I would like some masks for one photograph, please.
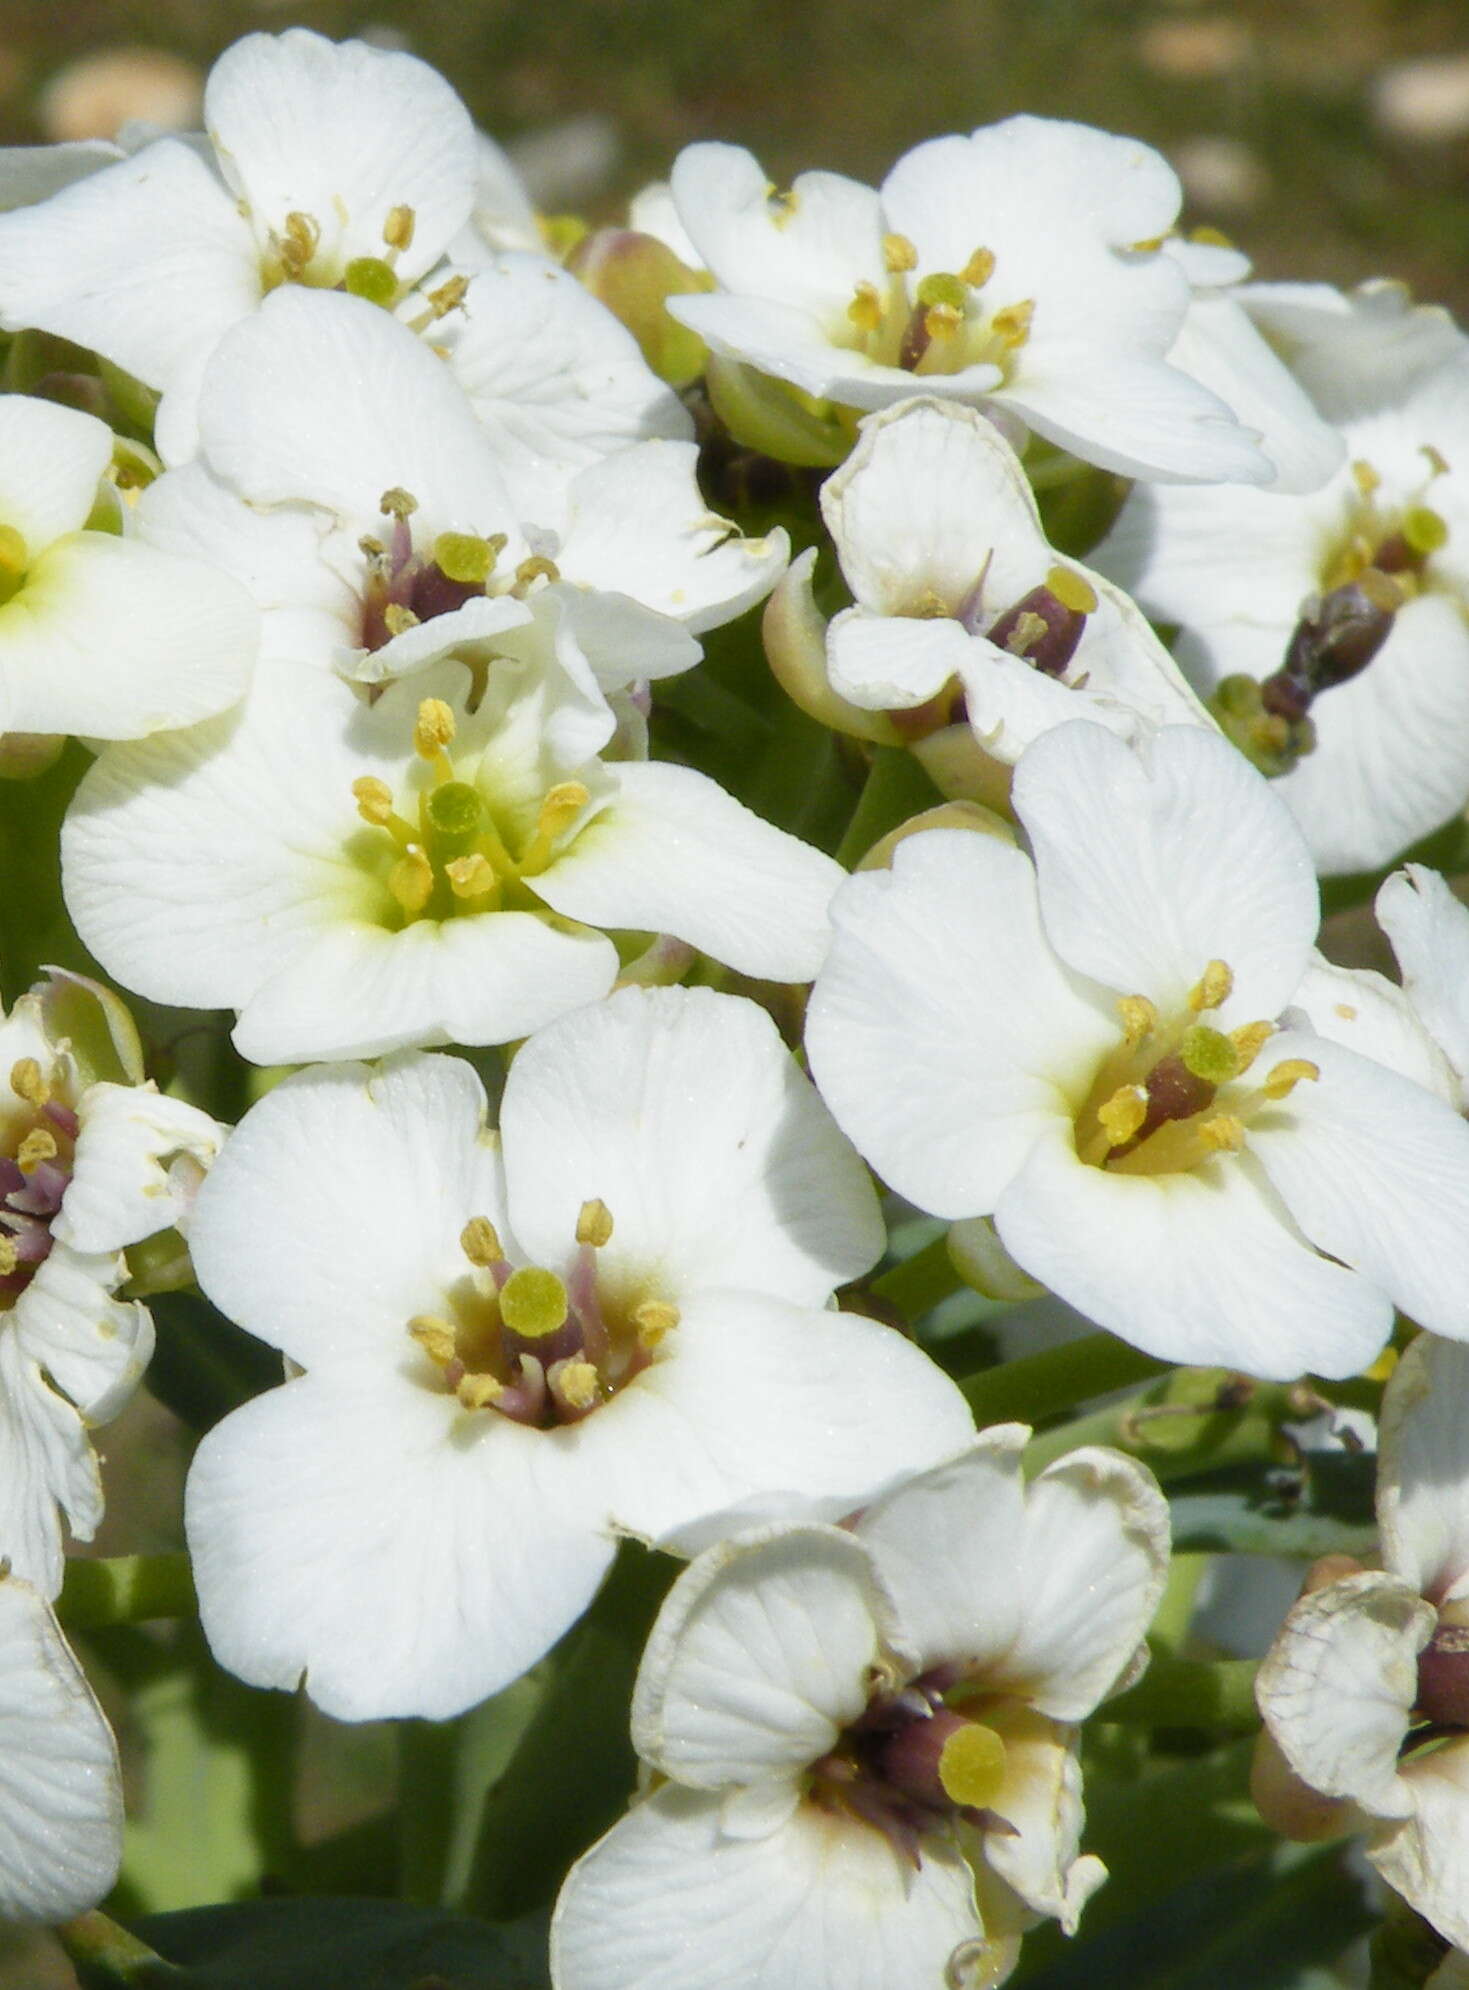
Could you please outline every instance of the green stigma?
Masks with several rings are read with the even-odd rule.
[[[507,1328],[525,1339],[540,1339],[555,1333],[568,1318],[569,1303],[565,1285],[555,1273],[541,1267],[531,1266],[517,1269],[510,1275],[499,1295],[501,1318]]]

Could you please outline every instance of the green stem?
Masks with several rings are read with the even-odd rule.
[[[1154,1617],[1149,1635],[1157,1663],[1157,1653],[1175,1655],[1187,1634],[1193,1614],[1198,1587],[1214,1557],[1212,1552],[1175,1552],[1171,1559],[1164,1593]]]
[[[959,1384],[980,1425],[1017,1419],[1034,1423],[1086,1400],[1165,1373],[1168,1366],[1102,1331],[966,1377]],[[1080,1426],[1073,1424],[1067,1428],[1068,1436]]]
[[[1183,1659],[1155,1653],[1147,1670],[1137,1685],[1098,1708],[1092,1719],[1100,1723],[1133,1724],[1151,1727],[1193,1727],[1226,1734],[1251,1733],[1261,1725],[1253,1694],[1257,1663],[1251,1660],[1202,1661]]]
[[[942,798],[921,765],[904,747],[874,746],[867,778],[837,852],[837,860],[850,870],[884,836],[917,813],[936,805]]]
[[[1212,1408],[1205,1404],[1181,1406],[1178,1415],[1151,1420],[1150,1414],[1161,1407],[1156,1383],[1104,1409],[1037,1435],[1026,1448],[1026,1468],[1032,1473],[1082,1445],[1102,1445],[1121,1450],[1145,1463],[1161,1482],[1171,1481],[1240,1464],[1279,1463],[1279,1425],[1292,1414],[1286,1385],[1259,1384],[1240,1408]]]
[[[86,1631],[106,1626],[136,1623],[153,1619],[193,1617],[198,1612],[189,1558],[184,1551],[103,1559],[70,1558],[66,1565],[64,1585],[57,1607],[58,1620],[69,1631]]]
[[[964,1282],[954,1266],[947,1247],[947,1234],[945,1230],[905,1261],[890,1268],[871,1282],[870,1291],[894,1307],[910,1321],[914,1321],[963,1286]]]
[[[453,1826],[452,1809],[448,1797],[455,1781],[460,1735],[456,1721],[435,1722],[417,1719],[400,1722],[395,1730],[399,1771],[397,1808],[399,1865],[398,1897],[416,1904],[435,1906],[441,1904]]]
[[[152,1990],[153,1985],[164,1986],[185,1973],[102,1913],[94,1909],[54,1929],[57,1938],[75,1968],[81,1990],[113,1990],[113,1986],[128,1986],[128,1990]]]

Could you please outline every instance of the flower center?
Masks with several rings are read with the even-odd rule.
[[[6,1128],[0,1158],[0,1310],[12,1308],[52,1249],[51,1225],[59,1211],[72,1176],[78,1123],[74,1110],[56,1098],[36,1059],[26,1056],[12,1065],[9,1088],[26,1109]]]
[[[431,766],[431,779],[406,806],[416,813],[416,822],[400,811],[390,787],[377,776],[361,776],[352,786],[361,820],[383,834],[359,854],[364,867],[381,873],[405,925],[421,918],[441,920],[450,916],[511,909],[540,909],[542,903],[526,881],[546,869],[583,827],[592,796],[581,780],[557,781],[543,793],[531,832],[518,834],[500,822],[478,783],[458,776],[448,750],[457,735],[454,711],[441,699],[421,700],[414,730],[415,752]]]
[[[977,247],[960,272],[931,272],[910,287],[909,276],[918,263],[916,247],[904,235],[888,234],[883,243],[888,280],[885,292],[869,281],[858,282],[846,312],[839,342],[883,365],[895,366],[919,376],[950,374],[981,364],[995,366],[1006,380],[1013,373],[1016,356],[1029,339],[1035,307],[1033,298],[998,304],[988,289],[997,265],[991,250]]]
[[[359,542],[367,564],[362,591],[361,646],[373,652],[423,622],[454,612],[471,599],[484,597],[497,559],[507,543],[504,533],[483,537],[461,533],[440,533],[426,553],[416,550],[409,521],[418,504],[409,492],[396,488],[383,493],[379,509],[390,522],[385,538],[369,536]]]
[[[1006,1746],[996,1728],[953,1709],[944,1696],[963,1679],[959,1667],[938,1666],[900,1689],[879,1688],[864,1711],[810,1771],[812,1800],[829,1809],[842,1809],[879,1829],[902,1855],[916,1865],[923,1837],[959,1818],[971,1824],[1006,1826],[989,1808],[1004,1786],[1007,1766]]]
[[[597,1254],[612,1236],[612,1217],[605,1204],[595,1199],[582,1204],[575,1231],[576,1249],[566,1276],[540,1265],[511,1266],[492,1223],[480,1216],[469,1221],[460,1240],[471,1271],[450,1290],[446,1314],[416,1316],[407,1330],[433,1363],[442,1386],[468,1410],[488,1409],[541,1430],[580,1421],[614,1396],[649,1365],[659,1344],[680,1324],[676,1306],[646,1290],[627,1291],[598,1273]]]
[[[1184,1014],[1166,1022],[1146,996],[1128,995],[1119,1001],[1124,1037],[1119,1045],[1103,1062],[1075,1125],[1075,1149],[1082,1162],[1118,1173],[1157,1175],[1187,1171],[1220,1154],[1240,1151],[1245,1146],[1247,1125],[1259,1112],[1287,1097],[1297,1083],[1319,1078],[1319,1068],[1303,1058],[1277,1063],[1262,1084],[1250,1088],[1239,1084],[1277,1026],[1260,1020],[1224,1032],[1204,1019],[1230,996],[1233,974],[1225,962],[1214,960],[1190,993]]]

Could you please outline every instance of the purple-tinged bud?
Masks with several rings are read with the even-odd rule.
[[[1469,1729],[1469,1627],[1441,1622],[1418,1659],[1418,1686],[1416,1709],[1437,1724],[1452,1729]]]
[[[1312,695],[1353,679],[1371,662],[1385,642],[1393,626],[1397,602],[1392,582],[1372,580],[1370,570],[1355,581],[1329,591],[1297,626],[1290,640],[1280,675],[1308,687]]]
[[[1080,642],[1086,622],[1086,613],[1066,605],[1049,586],[1043,584],[1026,594],[985,632],[992,643],[1029,663],[1041,673],[1058,679],[1063,676]]]

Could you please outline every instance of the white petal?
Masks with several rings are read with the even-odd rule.
[[[999,1829],[985,1832],[983,1842],[985,1861],[1032,1913],[1058,1918],[1067,1934],[1073,1933],[1084,1902],[1107,1875],[1097,1859],[1077,1859],[1083,1814],[1076,1728],[1059,1725],[1031,1708],[1006,1700],[985,1715],[1005,1742],[1005,1779],[991,1807],[1014,1828],[1014,1836]]]
[[[195,354],[212,349],[227,328],[256,307],[261,295],[261,276],[250,232],[212,168],[186,143],[166,138],[68,188],[50,200],[0,218],[0,311],[8,328],[35,326],[92,348],[155,388],[166,387]]]
[[[1469,1592],[1469,1348],[1422,1333],[1404,1350],[1383,1399],[1380,1427],[1377,1505],[1385,1565],[1438,1606]]]
[[[1292,1011],[1305,1015],[1313,1031],[1427,1089],[1458,1109],[1461,1088],[1451,1065],[1429,1033],[1403,989],[1373,970],[1339,968],[1319,957],[1311,962],[1292,1002]]]
[[[20,590],[0,610],[0,693],[8,729],[83,734],[105,739],[131,738],[209,718],[239,700],[247,687],[259,637],[259,616],[243,589],[211,567],[174,557],[142,543],[89,532],[56,542],[33,563]]]
[[[671,933],[745,974],[787,982],[809,980],[821,965],[830,935],[826,910],[843,874],[832,859],[751,813],[696,770],[667,763],[617,765],[617,795],[536,882],[537,893],[558,912],[596,926]]]
[[[973,1421],[956,1387],[929,1358],[896,1331],[865,1317],[796,1306],[755,1293],[704,1291],[680,1305],[681,1318],[648,1368],[594,1415],[556,1435],[571,1498],[607,1516],[606,1525],[654,1541],[759,1494],[786,1493],[801,1501],[840,1495],[848,1512],[904,1477],[953,1455],[973,1438]]]
[[[587,587],[619,592],[677,620],[695,634],[720,625],[766,597],[785,567],[790,547],[786,533],[778,528],[762,538],[744,538],[733,524],[707,509],[695,481],[697,445],[680,441],[650,441],[627,448],[580,472],[567,494],[569,515],[556,561],[566,578]]]
[[[1168,727],[1136,752],[1099,728],[1077,724],[1055,729],[1032,746],[1015,775],[1014,802],[1034,846],[1042,914],[1051,943],[1069,964],[1122,993],[1143,993],[1166,1014],[1183,1012],[1189,991],[1212,959],[1225,961],[1234,975],[1233,995],[1221,1006],[1221,1027],[1278,1015],[1296,988],[1307,961],[1317,922],[1317,892],[1309,857],[1285,810],[1266,783],[1225,739],[1201,727]]]
[[[1406,1766],[1403,1779],[1412,1791],[1413,1812],[1391,1835],[1380,1835],[1367,1845],[1367,1855],[1387,1883],[1430,1922],[1439,1933],[1459,1946],[1469,1945],[1469,1912],[1465,1905],[1463,1876],[1469,1856],[1469,1750],[1457,1737],[1439,1750]]]
[[[827,627],[827,672],[834,691],[864,710],[912,709],[934,697],[958,672],[972,668],[975,640],[955,619],[906,617],[871,614],[856,608],[839,611]]]
[[[17,394],[7,394],[0,399],[0,520],[21,533],[33,559],[59,537],[81,531],[96,501],[98,482],[112,459],[112,433],[102,421],[76,410]]]
[[[444,1290],[467,1271],[459,1234],[474,1214],[504,1222],[498,1152],[485,1131],[485,1092],[470,1066],[460,1059],[412,1055],[392,1060],[376,1072],[357,1064],[300,1072],[273,1089],[245,1115],[199,1192],[189,1241],[200,1284],[222,1311],[308,1369],[340,1363],[382,1370],[418,1360],[406,1328],[413,1315],[442,1310]]]
[[[80,1102],[81,1130],[77,1141],[75,1171],[52,1229],[54,1238],[79,1250],[93,1252],[115,1251],[177,1224],[189,1205],[188,1183],[174,1175],[170,1165],[180,1156],[190,1156],[203,1170],[217,1154],[225,1130],[206,1114],[180,1100],[159,1095],[154,1088],[100,1083],[89,1088]]]
[[[1328,1797],[1348,1797],[1377,1818],[1405,1817],[1414,1803],[1399,1769],[1398,1753],[1417,1694],[1417,1656],[1434,1629],[1434,1612],[1407,1583],[1391,1575],[1366,1572],[1341,1579],[1301,1599],[1292,1609],[1257,1678],[1256,1693],[1262,1716],[1292,1768],[1310,1788]]]
[[[512,1065],[501,1110],[514,1228],[530,1255],[553,1264],[568,1250],[582,1201],[601,1197],[613,1213],[611,1260],[655,1272],[675,1294],[715,1286],[757,1291],[813,1305],[872,1265],[882,1248],[884,1227],[865,1171],[790,1056],[767,1015],[753,1004],[704,989],[628,990],[553,1023],[526,1044]]]
[[[1308,1371],[1330,1378],[1356,1374],[1376,1355],[1391,1328],[1391,1305],[1373,1283],[1315,1254],[1245,1156],[1228,1156],[1180,1174],[1126,1175],[1081,1164],[1066,1131],[1039,1142],[998,1205],[995,1224],[1007,1249],[1021,1266],[1096,1323],[1168,1361],[1239,1368],[1256,1376],[1289,1379]]]
[[[639,1756],[671,1779],[702,1790],[796,1775],[828,1751],[867,1705],[869,1669],[878,1663],[891,1614],[873,1578],[868,1551],[849,1534],[831,1527],[786,1527],[711,1550],[679,1578],[661,1610],[644,1655],[632,1704],[632,1734]]]
[[[491,912],[439,921],[417,920],[396,933],[362,920],[325,926],[289,956],[243,1003],[233,1040],[243,1056],[261,1064],[347,1056],[371,1056],[413,1045],[505,1043],[528,1034],[560,1014],[607,993],[617,974],[617,956],[612,944],[597,932],[561,930],[531,912]]]
[[[143,1304],[119,1302],[111,1297],[125,1276],[125,1265],[118,1253],[85,1254],[61,1245],[53,1249],[20,1297],[8,1324],[22,1357],[34,1362],[92,1426],[105,1423],[120,1410],[138,1385],[154,1349],[153,1320]]]
[[[1461,1081],[1469,1079],[1469,913],[1438,874],[1414,864],[1388,878],[1379,891],[1374,907],[1378,922],[1391,941],[1412,1007],[1444,1051]]]
[[[705,263],[727,291],[781,300],[803,310],[841,314],[853,297],[858,280],[886,285],[881,244],[883,219],[877,193],[855,181],[826,171],[801,174],[784,200],[772,204],[770,183],[754,156],[732,145],[701,143],[685,147],[674,163],[670,183],[678,215]]]
[[[552,1930],[552,1972],[556,1990],[681,1990],[694,1981],[704,1990],[909,1990],[913,1985],[940,1987],[951,1951],[980,1934],[970,1871],[953,1851],[934,1843],[913,1868],[872,1828],[803,1804],[785,1828],[763,1839],[735,1839],[721,1833],[721,1800],[669,1786],[638,1806],[572,1868],[558,1902]]]
[[[1246,429],[1238,424],[1224,402],[1177,368],[1108,354],[1102,362],[1077,339],[1038,352],[1005,390],[1002,404],[1018,412],[1037,433],[1086,460],[1123,475],[1154,480],[1254,484],[1269,481],[1273,467]]]
[[[279,36],[252,34],[234,43],[213,67],[205,90],[204,118],[227,180],[246,205],[261,244],[295,212],[306,214],[321,231],[311,271],[327,284],[339,279],[348,259],[384,255],[384,225],[393,209],[403,205],[413,210],[413,238],[395,262],[400,279],[411,282],[434,262],[470,212],[477,175],[477,144],[469,114],[445,80],[416,57],[351,41],[338,44],[296,27]]]
[[[51,1599],[60,1592],[63,1570],[59,1507],[64,1509],[73,1536],[90,1540],[104,1508],[97,1460],[78,1412],[47,1382],[37,1362],[22,1348],[18,1334],[0,1335],[0,1536],[14,1571]]]
[[[989,1212],[1042,1129],[1068,1119],[1084,1100],[1097,1064],[1116,1039],[1116,1025],[1076,993],[1040,933],[1033,869],[1021,854],[988,837],[936,829],[900,843],[890,872],[862,873],[843,888],[832,908],[835,939],[809,1004],[807,1044],[814,1074],[839,1123],[886,1181],[924,1209],[951,1219]]]
[[[1263,1082],[1277,1061],[1303,1057],[1320,1070],[1319,1081],[1304,1082],[1250,1127],[1250,1145],[1296,1222],[1318,1248],[1355,1269],[1422,1325],[1452,1338],[1469,1340],[1469,1126],[1444,1102],[1385,1068],[1319,1038],[1284,1031],[1271,1040],[1250,1075]]]
[[[196,1455],[186,1490],[186,1523],[204,1630],[219,1661],[249,1684],[294,1689],[303,1678],[312,1700],[336,1718],[451,1717],[502,1688],[542,1655],[589,1603],[614,1554],[613,1543],[586,1517],[564,1519],[541,1492],[550,1459],[543,1434],[487,1412],[462,1412],[453,1398],[392,1378],[306,1377],[254,1399],[210,1431]]]
[[[475,272],[461,310],[449,314],[433,333],[446,346],[450,365],[492,443],[520,521],[559,529],[567,487],[578,471],[652,437],[686,439],[691,422],[676,394],[649,370],[631,333],[574,278],[542,255],[507,254]]]
[[[51,1612],[29,1584],[14,1578],[0,1582],[0,1919],[55,1924],[87,1911],[107,1895],[116,1879],[122,1853],[122,1789],[116,1748],[110,1729]]]
[[[356,297],[285,285],[220,345],[205,375],[200,408],[200,444],[213,472],[254,503],[310,502],[330,508],[357,530],[381,530],[380,499],[389,489],[403,488],[418,502],[414,538],[452,529],[481,536],[513,531],[517,521],[491,445],[454,376],[428,345],[382,310]],[[520,556],[513,544],[502,556],[511,567]]]
[[[1316,491],[1340,466],[1346,449],[1341,432],[1325,420],[1234,297],[1222,294],[1195,294],[1169,357],[1172,364],[1208,388],[1230,407],[1241,422],[1259,434],[1261,447],[1277,472],[1266,488],[1287,493]]]

